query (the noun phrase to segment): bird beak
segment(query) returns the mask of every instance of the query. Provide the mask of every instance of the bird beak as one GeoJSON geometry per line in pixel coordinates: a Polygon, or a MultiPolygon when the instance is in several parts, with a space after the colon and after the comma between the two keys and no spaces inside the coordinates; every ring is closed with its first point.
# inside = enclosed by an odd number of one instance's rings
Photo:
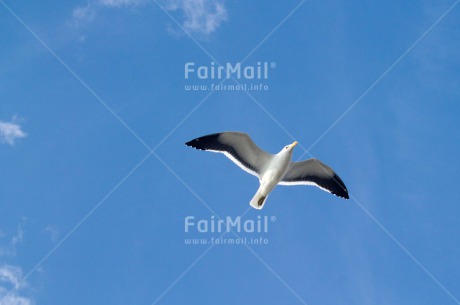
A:
{"type": "Polygon", "coordinates": [[[295,141],[291,144],[291,149],[295,147],[298,143],[299,142],[295,141]]]}

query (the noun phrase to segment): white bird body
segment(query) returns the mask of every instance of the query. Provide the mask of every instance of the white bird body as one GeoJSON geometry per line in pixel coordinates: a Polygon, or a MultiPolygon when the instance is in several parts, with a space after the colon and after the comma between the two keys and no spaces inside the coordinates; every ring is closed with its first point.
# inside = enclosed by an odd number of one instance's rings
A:
{"type": "Polygon", "coordinates": [[[297,141],[292,144],[287,146],[281,150],[278,154],[274,155],[272,159],[269,163],[267,167],[260,176],[260,186],[258,190],[253,198],[250,202],[251,206],[257,209],[262,209],[265,202],[268,197],[268,194],[275,188],[285,175],[288,169],[291,162],[292,156],[292,149],[297,145],[297,141]]]}
{"type": "Polygon", "coordinates": [[[232,161],[245,171],[259,178],[260,185],[255,195],[250,202],[251,206],[257,209],[262,209],[270,192],[278,185],[314,185],[337,196],[348,199],[348,192],[343,182],[337,174],[329,167],[317,159],[310,159],[299,162],[291,162],[293,149],[298,143],[296,142],[286,146],[276,155],[269,154],[258,147],[247,134],[239,132],[223,132],[197,138],[186,143],[186,145],[197,149],[221,153],[225,154],[232,161]]]}

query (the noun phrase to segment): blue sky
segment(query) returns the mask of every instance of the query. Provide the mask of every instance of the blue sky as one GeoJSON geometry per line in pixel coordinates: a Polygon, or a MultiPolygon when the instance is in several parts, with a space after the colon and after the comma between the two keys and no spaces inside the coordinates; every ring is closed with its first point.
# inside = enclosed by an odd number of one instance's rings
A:
{"type": "MultiPolygon", "coordinates": [[[[0,305],[64,304],[460,304],[460,253],[457,191],[460,99],[460,7],[457,1],[282,1],[164,0],[21,1],[0,0],[0,305]],[[258,145],[273,154],[294,140],[300,141],[293,158],[317,157],[333,168],[345,182],[352,198],[346,201],[313,187],[277,187],[261,211],[250,209],[248,204],[258,187],[258,181],[221,155],[192,150],[183,143],[199,136],[227,130],[247,131],[258,145]],[[184,90],[187,85],[215,86],[222,80],[184,78],[184,66],[188,61],[208,68],[212,62],[236,64],[243,60],[242,66],[256,66],[259,61],[270,65],[268,79],[239,79],[240,84],[263,84],[265,89],[257,91],[216,91],[184,90]],[[213,217],[241,217],[246,221],[268,216],[268,232],[239,232],[238,237],[266,239],[265,245],[186,245],[186,238],[211,239],[222,234],[184,230],[185,217],[208,221],[213,217]]],[[[237,238],[231,231],[221,238],[237,238]]],[[[235,85],[231,78],[222,84],[235,85]]]]}

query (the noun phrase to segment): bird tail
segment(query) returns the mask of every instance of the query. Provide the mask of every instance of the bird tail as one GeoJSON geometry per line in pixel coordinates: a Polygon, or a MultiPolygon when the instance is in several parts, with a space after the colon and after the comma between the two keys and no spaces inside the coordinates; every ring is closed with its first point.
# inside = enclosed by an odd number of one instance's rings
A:
{"type": "Polygon", "coordinates": [[[253,208],[258,209],[262,209],[268,197],[268,195],[262,195],[260,191],[257,191],[257,192],[250,202],[250,204],[253,208]]]}

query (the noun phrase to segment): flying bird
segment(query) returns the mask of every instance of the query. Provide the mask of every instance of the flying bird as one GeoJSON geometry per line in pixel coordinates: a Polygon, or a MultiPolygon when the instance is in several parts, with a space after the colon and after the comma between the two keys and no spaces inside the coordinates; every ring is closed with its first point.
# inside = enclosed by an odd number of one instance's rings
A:
{"type": "Polygon", "coordinates": [[[255,195],[250,202],[250,205],[256,209],[262,209],[270,192],[278,185],[314,185],[328,192],[345,199],[349,198],[348,191],[345,185],[339,176],[329,167],[320,161],[314,158],[299,162],[291,162],[293,149],[298,143],[297,141],[283,147],[281,151],[274,155],[264,151],[257,146],[252,140],[248,134],[240,132],[223,132],[208,135],[197,138],[185,143],[186,145],[197,149],[225,154],[230,159],[241,168],[251,174],[259,178],[260,186],[255,195]]]}

